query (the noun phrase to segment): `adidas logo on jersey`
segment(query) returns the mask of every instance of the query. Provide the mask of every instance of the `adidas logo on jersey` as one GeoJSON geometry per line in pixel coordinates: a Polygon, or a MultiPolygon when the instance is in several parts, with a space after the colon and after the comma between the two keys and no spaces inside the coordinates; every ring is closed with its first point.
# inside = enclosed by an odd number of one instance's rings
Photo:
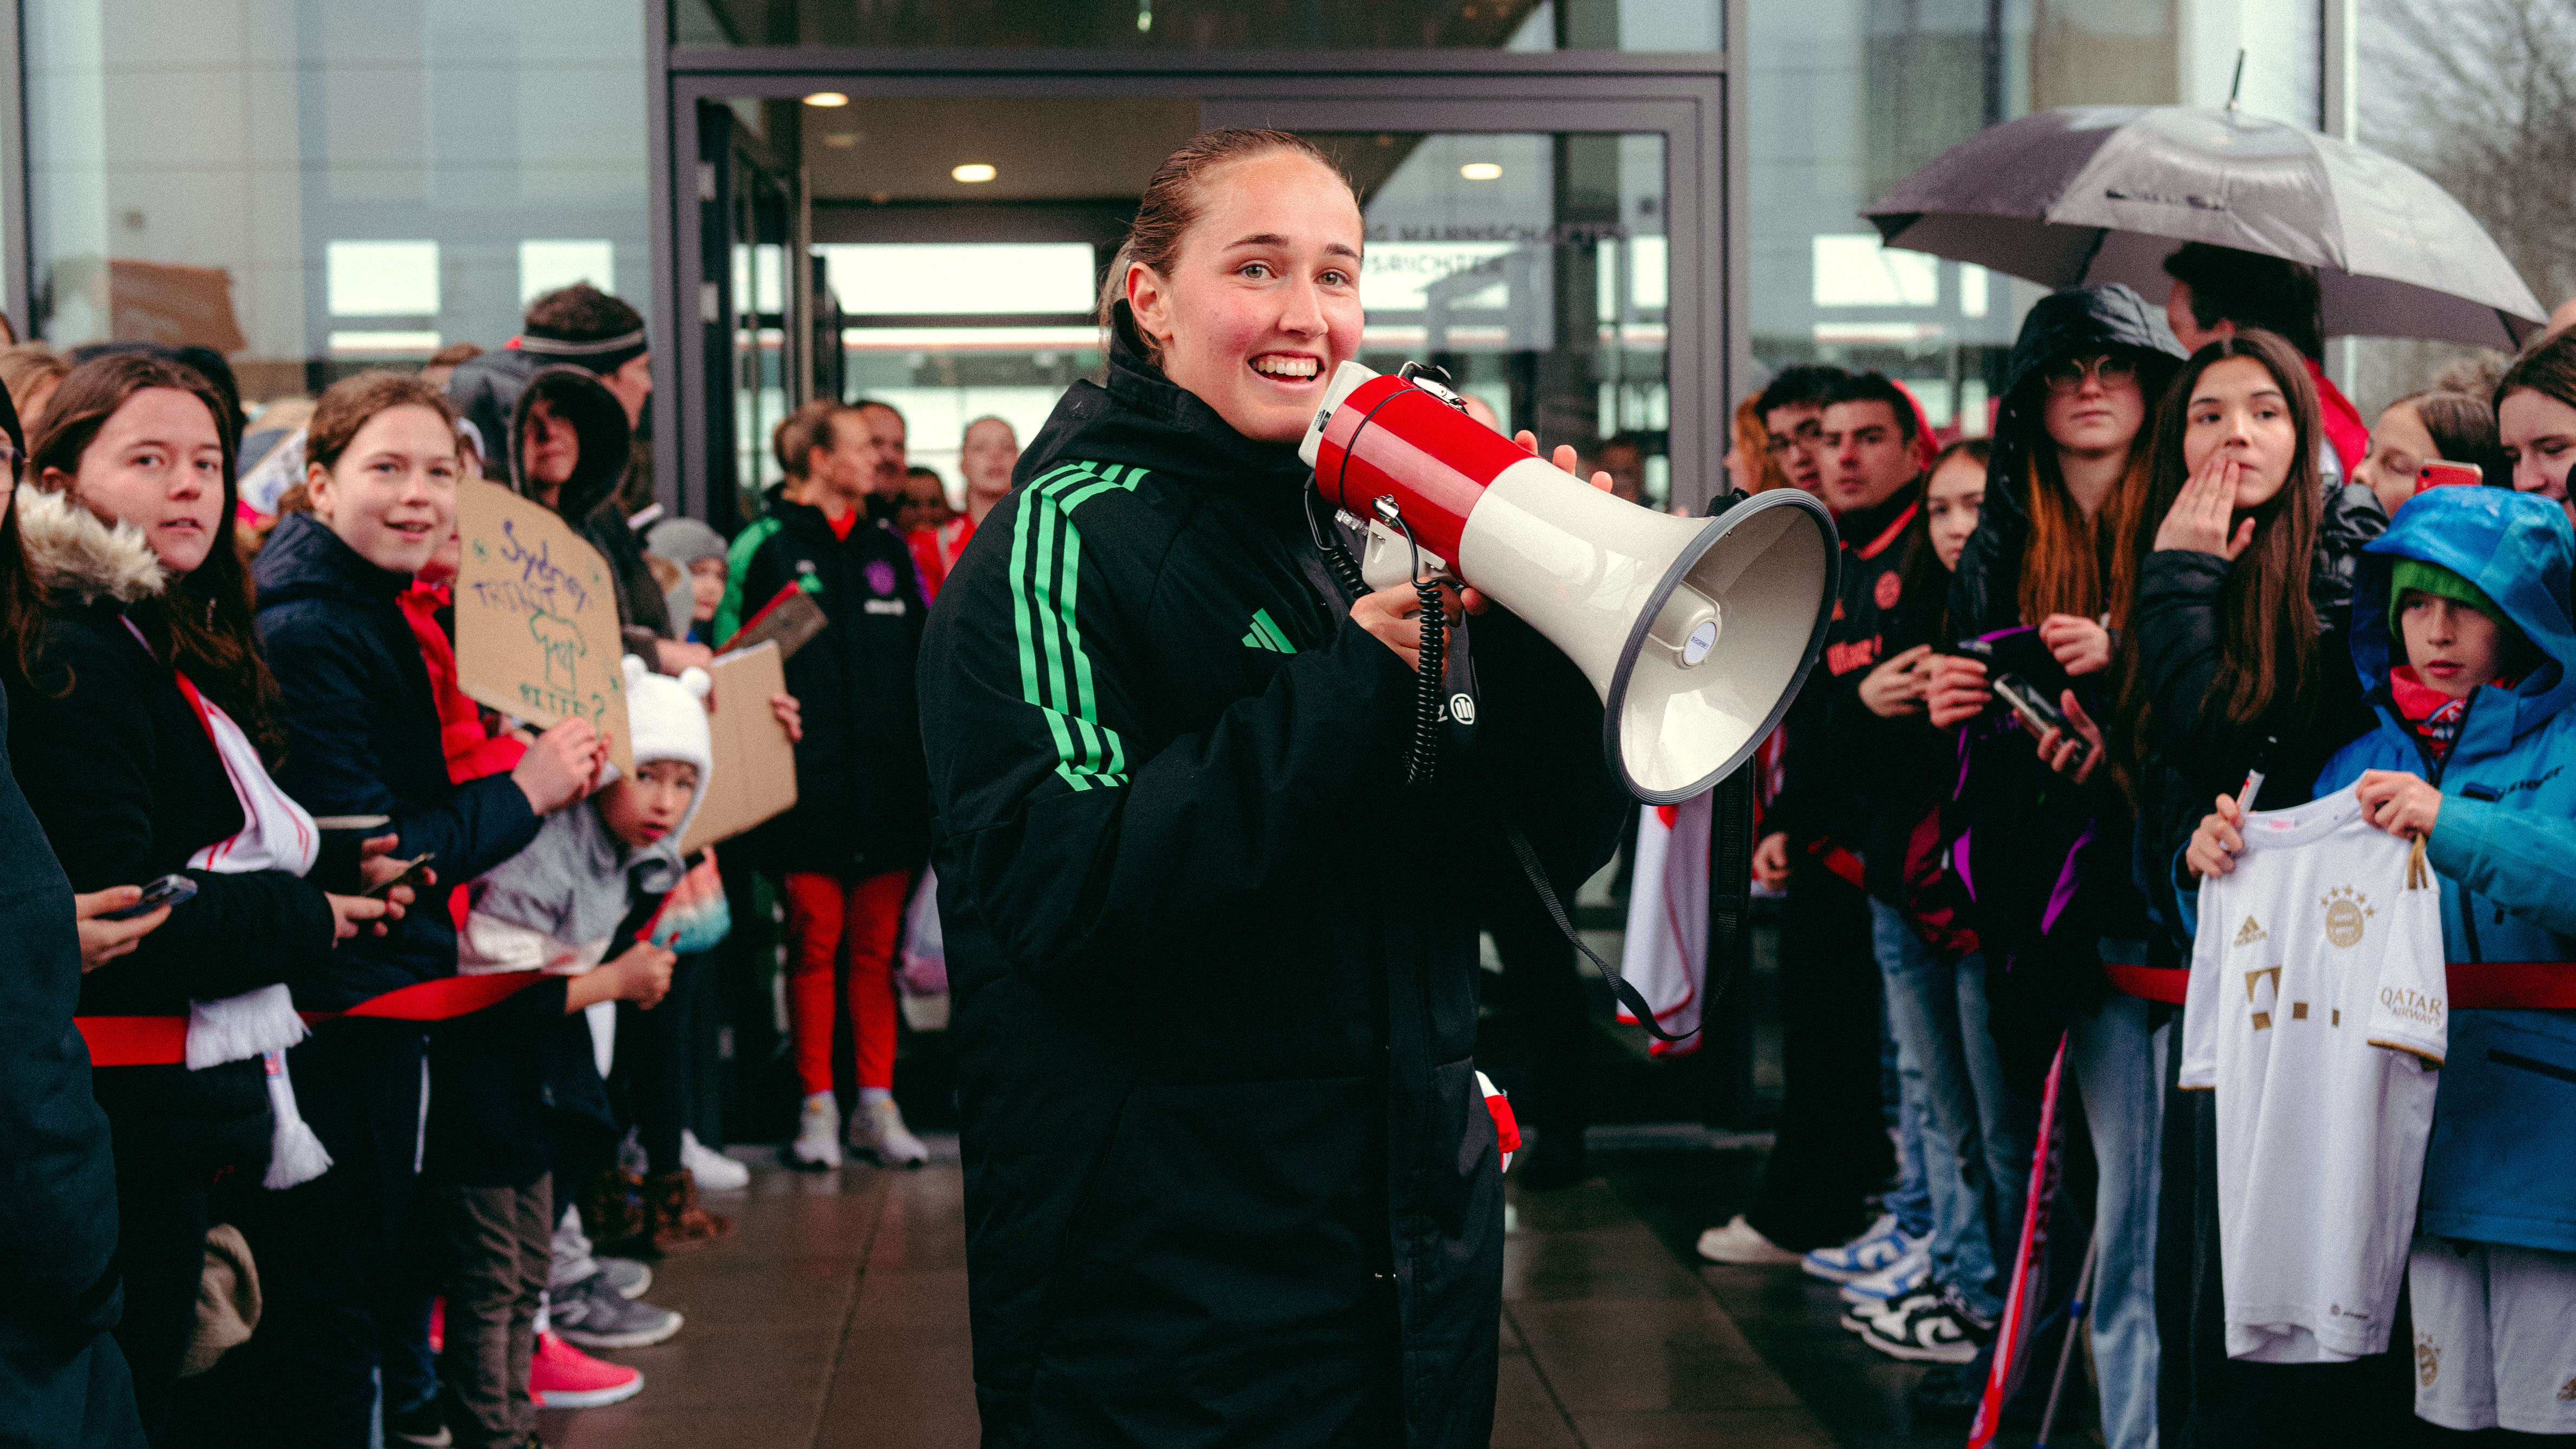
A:
{"type": "Polygon", "coordinates": [[[1251,627],[1241,641],[1244,646],[1285,655],[1297,652],[1295,647],[1267,613],[1266,609],[1255,610],[1250,622],[1251,627]]]}
{"type": "Polygon", "coordinates": [[[2249,914],[2234,939],[2233,945],[2240,948],[2267,939],[2267,933],[2249,914]]]}

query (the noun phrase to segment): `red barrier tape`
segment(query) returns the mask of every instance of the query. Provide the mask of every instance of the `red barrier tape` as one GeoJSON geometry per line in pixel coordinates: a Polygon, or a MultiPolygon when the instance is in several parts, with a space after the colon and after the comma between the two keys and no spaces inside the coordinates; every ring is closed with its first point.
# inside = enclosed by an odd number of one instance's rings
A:
{"type": "MultiPolygon", "coordinates": [[[[2452,962],[2447,971],[2450,1006],[2456,1009],[2576,1009],[2576,962],[2452,962]]],[[[2175,1005],[2184,1004],[2189,970],[2106,963],[2103,968],[2115,987],[2129,996],[2175,1005]]]]}
{"type": "MultiPolygon", "coordinates": [[[[338,1013],[301,1013],[308,1025],[349,1018],[429,1023],[450,1020],[484,1010],[546,979],[544,973],[519,971],[435,979],[390,991],[338,1013]]],[[[88,1046],[93,1068],[184,1064],[188,1018],[184,1016],[85,1016],[74,1019],[88,1046]]]]}

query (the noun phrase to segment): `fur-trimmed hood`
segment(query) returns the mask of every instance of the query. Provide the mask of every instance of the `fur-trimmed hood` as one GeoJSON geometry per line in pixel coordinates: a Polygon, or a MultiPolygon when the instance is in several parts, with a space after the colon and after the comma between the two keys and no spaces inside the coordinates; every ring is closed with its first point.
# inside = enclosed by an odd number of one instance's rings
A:
{"type": "Polygon", "coordinates": [[[163,592],[168,578],[144,533],[127,523],[108,524],[65,492],[47,492],[23,484],[17,491],[20,532],[30,570],[49,598],[91,604],[105,598],[127,606],[163,592]]]}

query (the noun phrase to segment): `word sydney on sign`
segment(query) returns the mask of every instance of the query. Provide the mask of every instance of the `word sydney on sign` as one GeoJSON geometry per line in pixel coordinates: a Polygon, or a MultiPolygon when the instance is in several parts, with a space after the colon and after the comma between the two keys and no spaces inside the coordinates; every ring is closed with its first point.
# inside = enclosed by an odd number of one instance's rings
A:
{"type": "Polygon", "coordinates": [[[601,554],[553,511],[490,482],[466,481],[459,489],[460,568],[456,584],[456,647],[461,688],[479,703],[542,728],[578,717],[611,738],[611,757],[623,775],[633,772],[621,664],[622,640],[608,564],[601,554]]]}

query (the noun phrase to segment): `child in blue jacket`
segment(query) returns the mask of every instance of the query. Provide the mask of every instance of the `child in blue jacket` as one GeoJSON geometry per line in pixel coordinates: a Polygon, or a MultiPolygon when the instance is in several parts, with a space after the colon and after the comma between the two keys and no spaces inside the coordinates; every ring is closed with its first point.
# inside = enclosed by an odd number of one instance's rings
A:
{"type": "MultiPolygon", "coordinates": [[[[2369,820],[2396,835],[2425,838],[2426,858],[2441,879],[2445,947],[2457,994],[2485,962],[2576,962],[2576,724],[2576,636],[2567,601],[2576,545],[2566,513],[2548,499],[2493,488],[2441,487],[2404,503],[2387,533],[2367,547],[2353,612],[2352,653],[2381,725],[2333,756],[2314,787],[2320,796],[2357,783],[2369,820]],[[2390,667],[2400,638],[2410,662],[2390,667]]],[[[2451,1015],[2409,1271],[2418,1416],[2459,1431],[2496,1427],[2538,1435],[2576,1433],[2576,1149],[2576,1010],[2455,1009],[2451,1015]]],[[[2201,871],[2229,869],[2235,813],[2224,801],[2193,841],[2190,864],[2201,871]]]]}

